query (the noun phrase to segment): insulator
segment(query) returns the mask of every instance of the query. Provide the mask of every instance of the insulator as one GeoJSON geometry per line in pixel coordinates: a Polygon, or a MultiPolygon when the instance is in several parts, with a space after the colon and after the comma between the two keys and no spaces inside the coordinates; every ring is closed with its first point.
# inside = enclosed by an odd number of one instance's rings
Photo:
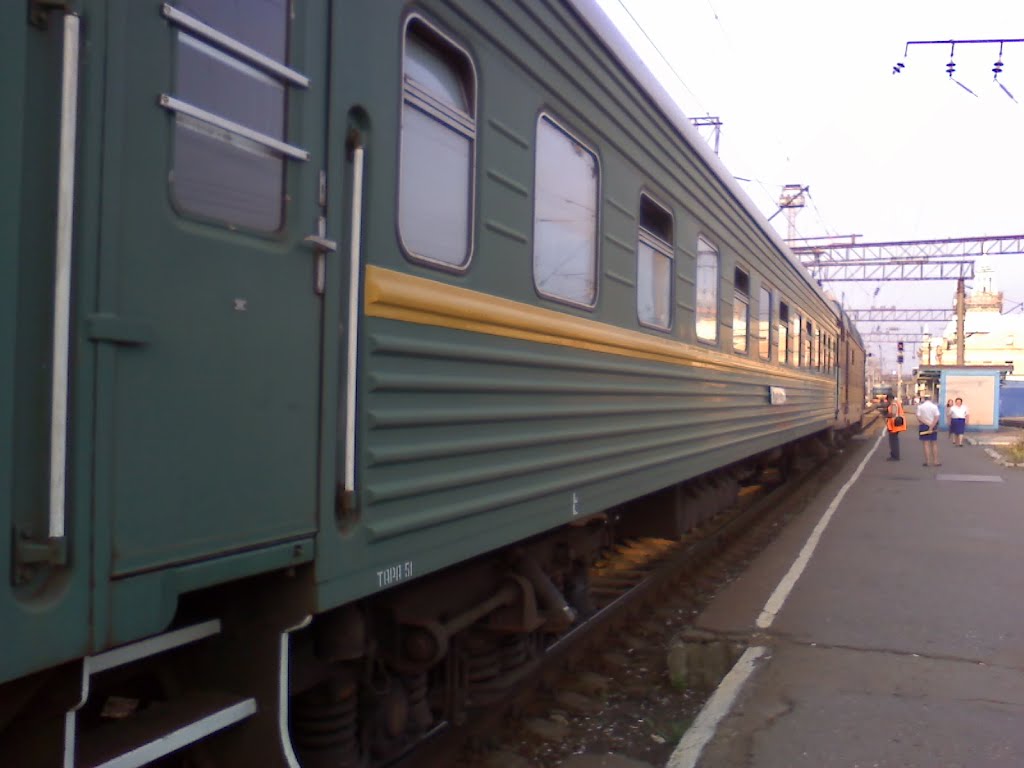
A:
{"type": "Polygon", "coordinates": [[[951,59],[946,66],[946,71],[951,78],[956,68],[955,62],[951,59]]]}
{"type": "Polygon", "coordinates": [[[898,62],[893,68],[893,74],[898,74],[902,71],[905,66],[904,62],[898,62]]]}
{"type": "Polygon", "coordinates": [[[1001,72],[1003,68],[1003,64],[1001,60],[997,60],[994,65],[992,70],[995,76],[998,76],[1001,72]]]}

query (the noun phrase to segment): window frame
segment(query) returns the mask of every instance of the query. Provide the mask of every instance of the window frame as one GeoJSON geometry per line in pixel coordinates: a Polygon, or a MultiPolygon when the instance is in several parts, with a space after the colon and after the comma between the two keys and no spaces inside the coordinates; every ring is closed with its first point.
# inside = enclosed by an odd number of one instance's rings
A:
{"type": "MultiPolygon", "coordinates": [[[[479,141],[479,76],[476,63],[467,46],[462,45],[442,28],[419,12],[407,14],[402,24],[401,41],[399,57],[398,120],[396,156],[396,174],[394,215],[396,237],[403,254],[408,261],[455,274],[465,274],[471,267],[475,253],[476,235],[478,157],[479,141]],[[465,260],[460,264],[442,261],[416,252],[407,244],[403,236],[401,222],[401,197],[403,165],[404,110],[408,102],[405,78],[406,49],[412,24],[420,24],[441,43],[461,55],[472,79],[471,89],[466,92],[474,111],[470,116],[473,125],[470,154],[467,205],[467,250],[465,260]]],[[[427,112],[420,107],[413,106],[459,135],[467,137],[466,131],[461,131],[449,121],[441,120],[435,112],[427,112]]]]}
{"type": "Polygon", "coordinates": [[[533,150],[533,182],[531,192],[532,203],[531,210],[531,279],[536,293],[541,298],[590,312],[597,308],[600,297],[601,282],[602,250],[601,242],[602,220],[603,169],[600,155],[591,143],[586,142],[575,132],[567,128],[565,123],[552,112],[543,108],[537,115],[535,123],[533,150]],[[589,304],[578,302],[573,299],[546,292],[538,285],[536,268],[537,244],[536,230],[538,206],[537,193],[537,177],[538,135],[539,127],[545,119],[556,129],[563,133],[594,158],[596,173],[596,183],[594,203],[594,241],[593,264],[594,283],[593,298],[589,304]]]}
{"type": "Polygon", "coordinates": [[[718,346],[720,342],[719,326],[721,322],[720,314],[721,252],[708,237],[702,234],[698,236],[697,251],[695,262],[694,291],[694,329],[696,341],[711,346],[718,346]],[[710,252],[715,256],[714,285],[714,338],[708,338],[700,334],[700,289],[701,257],[710,252]],[[702,244],[707,246],[707,250],[702,249],[702,244]]]}
{"type": "Polygon", "coordinates": [[[637,268],[636,299],[637,321],[641,326],[663,332],[671,332],[674,326],[675,316],[675,274],[676,270],[675,249],[675,218],[671,209],[646,190],[641,190],[637,224],[637,268]],[[657,253],[668,258],[669,264],[668,287],[668,323],[664,326],[643,319],[640,315],[640,279],[639,275],[640,261],[639,246],[645,235],[650,242],[644,243],[657,253]],[[665,214],[669,227],[670,240],[666,241],[650,229],[642,226],[644,199],[665,214]],[[658,248],[659,244],[665,248],[658,248]]]}
{"type": "Polygon", "coordinates": [[[798,369],[803,367],[803,326],[804,318],[803,314],[798,308],[794,308],[791,320],[791,334],[793,338],[792,350],[793,354],[793,367],[798,369]]]}
{"type": "Polygon", "coordinates": [[[734,265],[733,294],[733,310],[732,314],[733,330],[733,353],[750,356],[750,332],[751,272],[739,265],[734,265]],[[745,317],[742,349],[737,347],[737,339],[735,323],[736,319],[736,309],[737,301],[741,302],[744,306],[745,317]],[[746,284],[746,293],[741,293],[737,278],[740,274],[744,277],[746,284]]]}
{"type": "Polygon", "coordinates": [[[777,357],[777,361],[783,365],[791,366],[791,349],[792,345],[791,332],[790,304],[780,297],[778,301],[777,333],[779,333],[779,347],[777,357]],[[785,328],[785,345],[782,344],[781,332],[785,328]]]}
{"type": "Polygon", "coordinates": [[[772,344],[771,344],[773,320],[773,306],[775,303],[774,293],[772,289],[762,283],[759,287],[758,344],[758,355],[759,359],[769,362],[772,360],[772,344]],[[764,342],[766,349],[765,354],[761,354],[762,332],[762,323],[766,323],[764,342]],[[766,309],[762,305],[765,294],[767,297],[767,319],[762,321],[762,312],[766,309]]]}
{"type": "Polygon", "coordinates": [[[806,355],[804,367],[810,370],[814,370],[816,366],[815,334],[816,326],[810,317],[804,316],[804,335],[806,347],[806,355]]]}

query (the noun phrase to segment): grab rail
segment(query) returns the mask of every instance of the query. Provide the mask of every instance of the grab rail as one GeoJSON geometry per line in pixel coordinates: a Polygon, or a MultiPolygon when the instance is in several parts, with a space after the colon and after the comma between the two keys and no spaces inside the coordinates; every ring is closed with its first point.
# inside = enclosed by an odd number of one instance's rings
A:
{"type": "Polygon", "coordinates": [[[55,258],[53,353],[51,397],[49,532],[50,539],[63,539],[66,532],[66,476],[68,423],[72,250],[76,164],[76,140],[79,76],[80,17],[70,13],[64,16],[63,33],[63,53],[55,258]]]}

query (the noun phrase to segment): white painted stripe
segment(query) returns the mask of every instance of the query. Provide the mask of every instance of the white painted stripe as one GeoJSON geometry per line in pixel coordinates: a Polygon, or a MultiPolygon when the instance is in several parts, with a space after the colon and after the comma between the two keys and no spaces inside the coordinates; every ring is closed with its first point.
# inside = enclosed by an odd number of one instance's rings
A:
{"type": "Polygon", "coordinates": [[[1003,477],[996,475],[980,475],[958,474],[936,474],[936,480],[967,482],[994,482],[999,483],[1003,482],[1003,477]]]}
{"type": "Polygon", "coordinates": [[[769,598],[756,622],[758,628],[765,629],[770,627],[811,558],[822,535],[843,498],[862,473],[869,460],[873,457],[886,433],[883,429],[873,446],[852,475],[839,491],[814,529],[795,561],[769,598]]]}
{"type": "Polygon", "coordinates": [[[723,680],[712,696],[705,704],[698,716],[672,754],[665,768],[694,768],[704,748],[713,737],[720,721],[729,713],[735,700],[746,681],[754,671],[756,661],[768,651],[766,647],[756,646],[747,649],[723,680]]]}
{"type": "MultiPolygon", "coordinates": [[[[704,748],[714,736],[719,723],[730,711],[740,691],[755,669],[755,662],[769,650],[762,646],[755,646],[747,649],[710,698],[669,759],[666,768],[695,768],[704,748]]],[[[757,621],[758,627],[763,629],[770,626],[811,557],[825,528],[847,492],[863,471],[866,465],[876,451],[886,433],[884,430],[851,477],[842,487],[815,528],[796,560],[768,600],[757,621]]]]}

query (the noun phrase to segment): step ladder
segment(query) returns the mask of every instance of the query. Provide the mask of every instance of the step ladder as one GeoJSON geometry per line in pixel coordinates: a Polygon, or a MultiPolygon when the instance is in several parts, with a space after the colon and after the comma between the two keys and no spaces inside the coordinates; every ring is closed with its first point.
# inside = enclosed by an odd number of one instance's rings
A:
{"type": "Polygon", "coordinates": [[[88,701],[92,677],[113,669],[209,638],[221,632],[221,621],[215,619],[169,632],[83,659],[81,694],[79,703],[65,715],[63,768],[138,768],[249,718],[257,712],[256,699],[219,692],[201,692],[185,694],[166,702],[159,702],[128,718],[103,725],[86,734],[78,734],[78,713],[88,701]]]}

